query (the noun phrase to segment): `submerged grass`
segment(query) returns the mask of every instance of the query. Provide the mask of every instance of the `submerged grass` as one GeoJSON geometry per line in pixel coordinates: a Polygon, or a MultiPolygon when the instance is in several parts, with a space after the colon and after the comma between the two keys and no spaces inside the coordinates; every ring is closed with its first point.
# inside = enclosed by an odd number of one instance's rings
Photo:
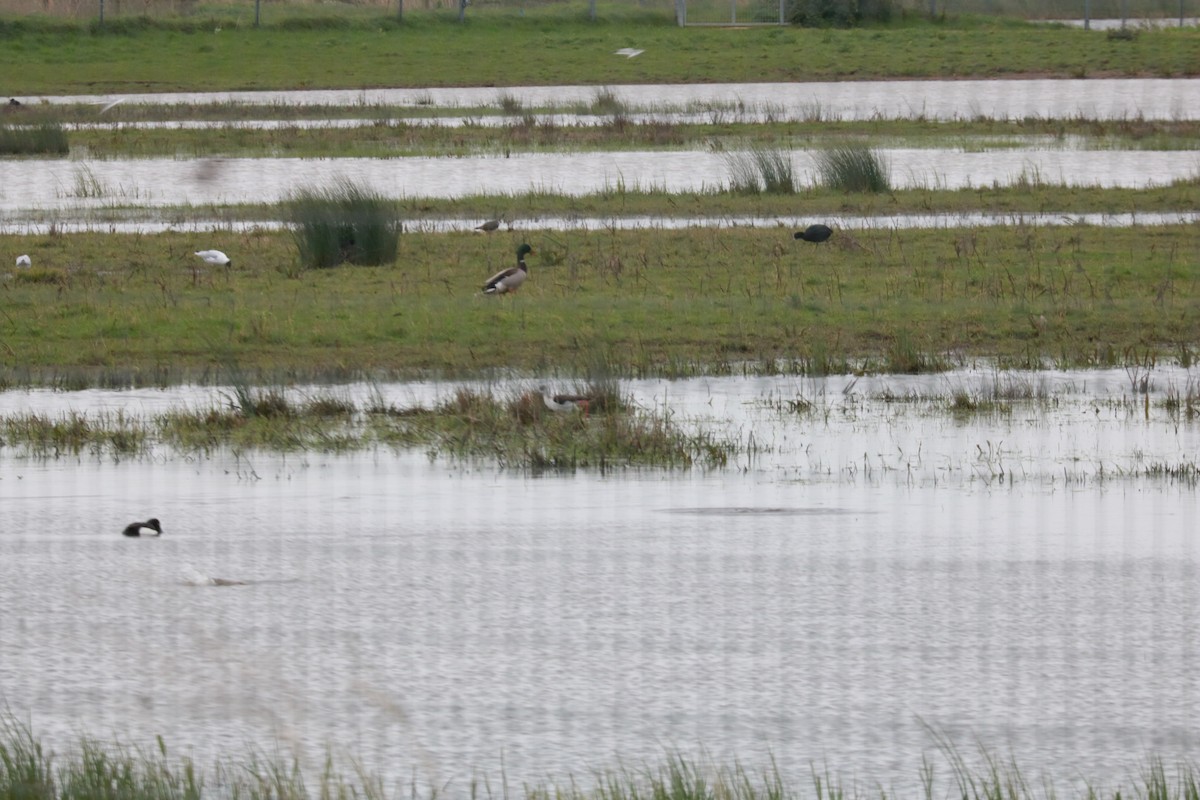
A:
{"type": "Polygon", "coordinates": [[[398,408],[377,397],[363,407],[332,390],[296,400],[279,388],[235,388],[222,404],[205,408],[172,410],[141,421],[123,415],[71,413],[57,420],[34,414],[0,416],[0,452],[6,446],[30,457],[47,458],[88,453],[118,457],[144,454],[159,445],[186,453],[207,453],[223,448],[338,452],[380,446],[427,449],[430,455],[456,459],[493,461],[504,467],[535,470],[610,469],[628,467],[684,468],[720,468],[745,449],[739,442],[679,425],[669,411],[639,409],[620,393],[615,381],[581,384],[592,401],[586,411],[551,412],[537,391],[523,391],[504,398],[482,390],[459,389],[433,407],[398,408]]]}
{"type": "MultiPolygon", "coordinates": [[[[226,756],[207,770],[187,756],[172,753],[160,736],[150,750],[86,738],[62,753],[49,750],[27,726],[9,720],[0,724],[0,798],[15,800],[68,800],[72,798],[106,798],[110,800],[200,800],[231,797],[249,800],[308,800],[312,798],[365,798],[369,800],[432,798],[446,796],[524,798],[528,800],[794,800],[863,800],[893,796],[890,789],[865,779],[846,782],[827,766],[787,764],[773,758],[768,766],[754,770],[735,760],[727,765],[668,751],[658,763],[605,769],[582,766],[580,772],[591,779],[570,776],[512,787],[504,778],[494,784],[487,776],[470,778],[468,785],[430,784],[418,774],[395,787],[357,762],[346,776],[329,756],[315,771],[302,766],[299,758],[253,752],[241,760],[226,756]]],[[[1071,776],[1065,780],[1075,789],[1059,789],[1051,776],[1026,774],[1013,758],[1002,758],[980,747],[978,756],[968,758],[942,739],[937,746],[949,770],[939,770],[940,760],[925,758],[914,767],[920,800],[953,796],[968,800],[1048,800],[1052,798],[1200,800],[1200,779],[1196,765],[1186,761],[1170,768],[1162,759],[1150,758],[1138,773],[1107,785],[1071,776]]]]}

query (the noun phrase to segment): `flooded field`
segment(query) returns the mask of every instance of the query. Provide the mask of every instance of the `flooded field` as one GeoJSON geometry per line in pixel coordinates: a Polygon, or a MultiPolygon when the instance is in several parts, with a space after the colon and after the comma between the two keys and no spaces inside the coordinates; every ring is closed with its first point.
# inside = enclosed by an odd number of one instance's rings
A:
{"type": "MultiPolygon", "coordinates": [[[[515,154],[511,157],[420,158],[375,159],[363,158],[308,159],[242,158],[194,160],[148,159],[79,162],[35,159],[0,161],[0,210],[6,213],[101,208],[115,204],[141,206],[264,203],[283,201],[300,189],[327,186],[345,178],[386,197],[453,197],[476,194],[507,194],[537,191],[574,195],[630,189],[694,192],[728,189],[730,178],[728,155],[703,152],[621,152],[597,153],[515,154]]],[[[882,149],[895,188],[950,189],[1039,182],[1077,186],[1146,188],[1200,175],[1200,154],[1196,151],[1067,151],[1011,150],[980,152],[919,149],[882,149]]],[[[796,150],[793,154],[800,186],[812,185],[816,176],[812,153],[796,150]]]]}
{"type": "MultiPolygon", "coordinates": [[[[684,425],[732,436],[745,446],[736,463],[723,470],[633,470],[533,474],[410,451],[377,450],[351,455],[159,451],[127,462],[89,455],[35,460],[10,447],[0,451],[0,484],[7,522],[0,531],[0,701],[54,741],[72,741],[82,729],[152,748],[155,734],[201,758],[278,746],[318,768],[326,748],[403,783],[414,774],[462,792],[473,774],[505,775],[509,785],[601,767],[657,761],[668,747],[766,766],[772,756],[799,785],[822,763],[847,780],[918,794],[920,754],[934,751],[928,725],[972,752],[976,741],[1017,759],[1027,774],[1110,781],[1134,775],[1149,752],[1171,763],[1196,751],[1200,551],[1195,530],[1200,427],[1178,401],[1197,392],[1192,371],[1160,368],[1083,372],[1000,373],[967,370],[932,376],[727,379],[623,382],[622,387],[642,407],[669,408],[684,425]],[[160,539],[126,540],[120,528],[153,515],[163,520],[160,539]]],[[[137,416],[221,402],[221,389],[0,393],[0,414],[120,411],[137,416]]],[[[343,387],[354,398],[377,392],[398,406],[434,401],[455,387],[433,383],[343,387]]]]}
{"type": "MultiPolygon", "coordinates": [[[[980,80],[936,81],[920,80],[679,85],[616,85],[602,88],[632,111],[684,112],[717,107],[741,113],[770,114],[780,119],[910,119],[951,120],[967,119],[1078,118],[1109,120],[1136,119],[1174,120],[1195,119],[1200,115],[1200,79],[1138,79],[1024,80],[980,80]]],[[[234,103],[330,106],[409,106],[425,108],[461,108],[496,106],[503,98],[529,108],[559,107],[572,102],[586,107],[595,101],[599,90],[594,86],[520,86],[501,88],[452,88],[270,91],[51,96],[26,98],[27,103],[93,103],[102,108],[113,102],[191,105],[214,103],[234,103]]]]}

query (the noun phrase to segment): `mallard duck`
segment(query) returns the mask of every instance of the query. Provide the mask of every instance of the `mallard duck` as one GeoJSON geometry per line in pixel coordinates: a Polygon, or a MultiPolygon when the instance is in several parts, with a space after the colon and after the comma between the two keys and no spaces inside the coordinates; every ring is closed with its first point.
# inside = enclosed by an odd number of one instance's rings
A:
{"type": "Polygon", "coordinates": [[[587,413],[592,399],[588,395],[562,393],[558,394],[551,394],[546,385],[542,385],[538,387],[546,406],[550,411],[559,412],[581,410],[587,413]]]}
{"type": "Polygon", "coordinates": [[[143,528],[154,531],[154,536],[160,536],[163,532],[158,518],[152,518],[144,522],[134,522],[129,524],[123,531],[123,535],[129,537],[138,537],[142,535],[141,531],[143,528]]]}
{"type": "Polygon", "coordinates": [[[483,286],[483,294],[500,294],[514,292],[527,278],[528,272],[524,257],[534,252],[530,245],[523,243],[516,249],[517,266],[508,268],[493,275],[483,286]]]}
{"type": "Polygon", "coordinates": [[[824,242],[830,238],[833,232],[831,228],[823,224],[814,224],[809,226],[803,231],[794,232],[794,238],[800,240],[816,243],[824,242]]]}
{"type": "Polygon", "coordinates": [[[217,250],[204,250],[193,253],[208,264],[214,266],[220,266],[231,267],[231,260],[224,252],[217,250]]]}

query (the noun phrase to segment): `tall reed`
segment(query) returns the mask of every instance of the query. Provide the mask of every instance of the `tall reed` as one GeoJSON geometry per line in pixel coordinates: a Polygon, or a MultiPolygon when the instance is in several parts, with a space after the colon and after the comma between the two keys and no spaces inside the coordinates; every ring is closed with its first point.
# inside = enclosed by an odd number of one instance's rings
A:
{"type": "Polygon", "coordinates": [[[68,137],[62,125],[56,122],[46,122],[35,126],[13,126],[0,123],[0,155],[67,155],[69,151],[68,137]]]}
{"type": "Polygon", "coordinates": [[[796,189],[794,167],[788,151],[772,148],[755,147],[747,151],[730,153],[726,159],[731,175],[731,191],[740,194],[793,194],[796,189]]]}
{"type": "Polygon", "coordinates": [[[373,266],[395,262],[402,227],[393,202],[370,190],[344,179],[325,189],[304,189],[297,192],[288,200],[287,210],[302,269],[329,268],[344,263],[373,266]]]}
{"type": "Polygon", "coordinates": [[[851,145],[821,151],[815,156],[820,184],[826,188],[848,192],[887,192],[891,190],[888,165],[885,158],[874,149],[863,146],[851,145]]]}

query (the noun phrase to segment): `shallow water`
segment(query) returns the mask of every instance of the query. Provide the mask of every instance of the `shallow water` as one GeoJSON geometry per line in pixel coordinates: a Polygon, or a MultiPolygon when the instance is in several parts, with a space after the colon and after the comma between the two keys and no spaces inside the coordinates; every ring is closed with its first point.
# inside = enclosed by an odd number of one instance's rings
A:
{"type": "MultiPolygon", "coordinates": [[[[1145,753],[1173,759],[1194,754],[1200,699],[1200,554],[1194,523],[1200,502],[1193,483],[1138,476],[1150,464],[1196,464],[1200,425],[1172,420],[1160,401],[1194,377],[1185,370],[1154,369],[1148,414],[1125,371],[996,375],[985,371],[916,377],[655,381],[622,384],[642,407],[669,407],[684,424],[757,443],[761,451],[715,473],[638,470],[537,476],[407,452],[376,451],[349,456],[245,453],[185,457],[169,452],[121,463],[87,456],[38,462],[0,451],[5,524],[0,530],[0,701],[56,741],[73,741],[81,729],[149,746],[155,733],[201,758],[245,755],[248,743],[297,749],[314,769],[326,744],[400,780],[413,771],[461,791],[474,771],[507,775],[510,787],[548,775],[588,780],[587,767],[657,761],[666,746],[764,766],[773,752],[790,779],[806,782],[813,762],[853,780],[916,791],[921,752],[935,752],[926,724],[946,733],[970,754],[977,740],[1017,759],[1029,777],[1047,768],[1060,785],[1081,774],[1102,784],[1135,775],[1145,753]],[[996,385],[1029,387],[1045,401],[1015,403],[1008,414],[956,416],[930,402],[881,400],[990,392],[996,385]],[[165,523],[162,539],[124,540],[119,528],[153,513],[165,523]],[[819,410],[800,415],[779,410],[799,397],[819,410]]],[[[117,410],[141,414],[219,402],[220,389],[184,387],[164,391],[0,393],[0,413],[117,410]]],[[[431,383],[339,388],[360,402],[377,389],[393,405],[432,402],[455,387],[431,383]]]]}
{"type": "MultiPolygon", "coordinates": [[[[862,231],[879,229],[952,228],[1010,225],[1047,226],[1081,225],[1111,227],[1176,225],[1200,222],[1200,212],[1166,212],[1113,214],[1030,213],[988,214],[977,213],[869,216],[822,215],[823,222],[848,231],[862,231]]],[[[197,220],[182,222],[149,219],[114,221],[110,219],[97,219],[93,221],[64,221],[54,214],[0,221],[0,234],[45,235],[52,230],[58,233],[94,232],[120,234],[140,233],[281,230],[289,224],[279,220],[238,221],[220,220],[197,220]]],[[[508,230],[611,230],[700,228],[793,228],[805,223],[800,218],[723,216],[698,218],[553,216],[530,215],[506,221],[508,230]]],[[[406,231],[439,232],[472,232],[479,220],[445,219],[426,219],[404,223],[406,231]]]]}
{"type": "MultiPolygon", "coordinates": [[[[1039,79],[938,81],[920,80],[719,84],[687,85],[665,84],[623,85],[601,87],[634,110],[688,109],[698,104],[779,113],[786,117],[854,120],[923,118],[941,120],[986,118],[1195,119],[1200,115],[1200,79],[1039,79]]],[[[601,88],[588,86],[273,91],[52,96],[25,98],[30,103],[93,103],[103,106],[117,98],[130,103],[182,104],[237,103],[304,105],[406,105],[428,107],[464,107],[499,106],[504,98],[531,108],[593,103],[601,88]]]]}
{"type": "MultiPolygon", "coordinates": [[[[283,201],[299,190],[325,187],[342,178],[387,197],[402,198],[524,193],[532,190],[577,195],[605,191],[616,193],[632,189],[698,192],[729,188],[731,170],[728,155],[703,152],[621,152],[599,153],[518,154],[511,157],[294,159],[276,158],[88,160],[29,159],[0,161],[0,211],[18,213],[36,210],[104,208],[114,204],[144,206],[195,204],[269,203],[283,201]]],[[[950,189],[1041,182],[1077,186],[1146,188],[1200,175],[1200,151],[1069,151],[1007,150],[983,152],[915,149],[882,149],[894,187],[950,189]]],[[[812,185],[816,180],[815,156],[806,150],[792,152],[799,186],[812,185]]]]}

